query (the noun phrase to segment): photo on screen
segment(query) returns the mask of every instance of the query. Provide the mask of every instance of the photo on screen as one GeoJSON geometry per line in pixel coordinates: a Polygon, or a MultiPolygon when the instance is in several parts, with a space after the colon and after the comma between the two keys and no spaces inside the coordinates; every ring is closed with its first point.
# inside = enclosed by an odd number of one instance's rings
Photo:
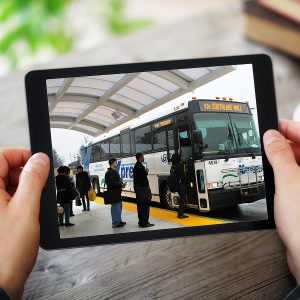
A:
{"type": "MultiPolygon", "coordinates": [[[[58,203],[58,221],[61,238],[66,238],[200,226],[264,220],[268,220],[257,109],[252,64],[237,65],[115,74],[70,78],[47,79],[47,90],[55,177],[59,167],[67,167],[65,173],[75,190],[72,202],[67,199],[66,204],[58,203]],[[133,179],[137,153],[142,153],[144,157],[142,164],[148,172],[147,177],[151,191],[151,201],[149,205],[149,223],[155,226],[139,226],[136,196],[133,179]],[[117,227],[113,226],[111,205],[105,205],[102,194],[107,188],[105,177],[111,158],[116,158],[115,168],[124,184],[122,190],[121,221],[127,223],[117,227]],[[174,156],[180,157],[186,182],[174,186],[170,172],[174,156]],[[86,184],[86,177],[93,190],[87,191],[86,184]],[[178,191],[180,185],[185,187],[184,193],[178,191]]],[[[59,186],[56,193],[64,189],[59,186]]]]}

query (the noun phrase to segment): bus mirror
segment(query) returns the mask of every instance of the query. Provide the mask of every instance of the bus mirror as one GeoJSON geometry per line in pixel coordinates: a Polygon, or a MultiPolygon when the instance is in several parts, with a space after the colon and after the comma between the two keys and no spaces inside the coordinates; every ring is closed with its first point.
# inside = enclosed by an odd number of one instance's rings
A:
{"type": "Polygon", "coordinates": [[[194,145],[197,145],[200,149],[198,150],[201,150],[202,152],[202,150],[207,148],[208,146],[206,143],[204,146],[203,141],[202,131],[200,130],[197,130],[193,131],[193,139],[194,145]]]}
{"type": "Polygon", "coordinates": [[[197,131],[193,131],[193,139],[194,143],[199,143],[197,144],[202,143],[203,143],[203,139],[201,130],[195,130],[197,131]]]}

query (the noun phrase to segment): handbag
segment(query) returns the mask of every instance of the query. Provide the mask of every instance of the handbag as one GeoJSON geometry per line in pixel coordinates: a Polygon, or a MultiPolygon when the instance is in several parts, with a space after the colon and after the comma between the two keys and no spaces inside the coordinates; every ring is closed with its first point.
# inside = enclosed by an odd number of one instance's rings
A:
{"type": "Polygon", "coordinates": [[[81,206],[82,204],[82,203],[81,199],[76,197],[75,202],[76,207],[77,206],[81,206]]]}
{"type": "Polygon", "coordinates": [[[136,189],[135,194],[136,192],[136,202],[140,204],[143,204],[150,203],[150,202],[152,198],[152,194],[150,188],[148,186],[144,187],[142,186],[138,186],[136,189]]]}
{"type": "Polygon", "coordinates": [[[122,189],[114,189],[112,190],[107,190],[103,192],[104,204],[110,204],[117,203],[122,201],[121,190],[122,189]]]}
{"type": "Polygon", "coordinates": [[[89,188],[91,189],[88,191],[88,197],[90,201],[94,201],[96,198],[96,193],[94,189],[93,188],[89,188]]]}
{"type": "Polygon", "coordinates": [[[61,215],[64,213],[64,208],[61,206],[57,206],[57,212],[60,216],[61,215]]]}

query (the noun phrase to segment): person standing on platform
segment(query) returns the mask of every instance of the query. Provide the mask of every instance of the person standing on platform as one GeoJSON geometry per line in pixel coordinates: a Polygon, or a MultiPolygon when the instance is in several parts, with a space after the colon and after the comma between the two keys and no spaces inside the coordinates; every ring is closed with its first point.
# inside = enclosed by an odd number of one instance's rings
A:
{"type": "Polygon", "coordinates": [[[179,219],[188,218],[188,216],[184,214],[187,198],[187,189],[186,164],[183,162],[181,162],[181,156],[178,154],[174,153],[172,156],[172,166],[174,169],[174,173],[176,181],[178,184],[179,204],[178,212],[178,216],[177,216],[179,219]]]}
{"type": "Polygon", "coordinates": [[[88,196],[88,192],[91,187],[90,179],[87,172],[83,171],[83,167],[82,166],[78,166],[77,169],[78,173],[76,175],[76,188],[79,190],[80,196],[82,199],[83,207],[83,211],[90,211],[90,202],[88,196]],[[86,197],[86,201],[85,203],[85,199],[86,197]]]}
{"type": "Polygon", "coordinates": [[[58,175],[55,178],[56,185],[57,191],[57,202],[62,208],[63,206],[64,212],[61,214],[59,214],[59,220],[60,226],[74,226],[74,224],[69,222],[70,212],[71,203],[72,199],[72,191],[71,184],[68,178],[65,174],[65,168],[64,166],[60,166],[57,170],[58,175]],[[63,221],[63,216],[65,220],[65,222],[63,222],[63,221]]]}
{"type": "MultiPolygon", "coordinates": [[[[71,169],[69,167],[65,166],[65,174],[69,180],[71,184],[72,192],[75,196],[76,193],[75,183],[73,177],[70,176],[70,173],[71,169]]],[[[71,199],[70,210],[70,217],[74,216],[73,207],[73,201],[76,198],[74,196],[74,198],[72,201],[71,199]]]]}
{"type": "Polygon", "coordinates": [[[141,153],[136,153],[136,159],[137,161],[134,167],[133,173],[134,189],[136,194],[137,208],[139,223],[138,221],[139,227],[143,228],[155,226],[149,222],[149,218],[150,204],[152,196],[147,176],[148,176],[149,169],[144,167],[143,163],[144,161],[144,155],[141,153]]]}
{"type": "Polygon", "coordinates": [[[121,217],[122,211],[122,202],[121,189],[125,187],[125,185],[122,181],[119,174],[116,170],[117,166],[118,163],[116,158],[111,158],[109,161],[110,169],[109,167],[105,175],[105,182],[107,186],[107,190],[117,190],[118,196],[120,200],[113,203],[111,203],[111,210],[112,226],[113,228],[124,227],[125,224],[126,226],[126,222],[123,222],[121,217]]]}

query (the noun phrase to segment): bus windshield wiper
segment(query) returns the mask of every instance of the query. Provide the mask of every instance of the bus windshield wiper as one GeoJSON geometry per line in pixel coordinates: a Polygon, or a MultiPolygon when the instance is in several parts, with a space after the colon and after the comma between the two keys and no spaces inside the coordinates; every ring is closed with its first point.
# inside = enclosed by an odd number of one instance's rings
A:
{"type": "MultiPolygon", "coordinates": [[[[228,125],[228,133],[229,131],[228,137],[229,143],[231,143],[234,148],[233,135],[230,128],[229,123],[228,125]]],[[[227,162],[229,160],[230,156],[229,146],[228,148],[227,146],[227,149],[225,151],[225,162],[227,162]]]]}
{"type": "Polygon", "coordinates": [[[248,146],[247,150],[248,148],[248,151],[250,154],[253,160],[254,159],[255,159],[256,156],[255,155],[251,148],[251,146],[248,142],[244,141],[244,143],[248,146]]]}
{"type": "Polygon", "coordinates": [[[239,132],[235,123],[234,122],[235,130],[236,130],[239,144],[243,150],[245,152],[250,154],[253,160],[256,156],[255,155],[251,148],[251,145],[247,142],[249,141],[244,140],[244,138],[243,138],[241,133],[239,132]],[[247,148],[244,148],[243,145],[246,145],[247,148]]]}

